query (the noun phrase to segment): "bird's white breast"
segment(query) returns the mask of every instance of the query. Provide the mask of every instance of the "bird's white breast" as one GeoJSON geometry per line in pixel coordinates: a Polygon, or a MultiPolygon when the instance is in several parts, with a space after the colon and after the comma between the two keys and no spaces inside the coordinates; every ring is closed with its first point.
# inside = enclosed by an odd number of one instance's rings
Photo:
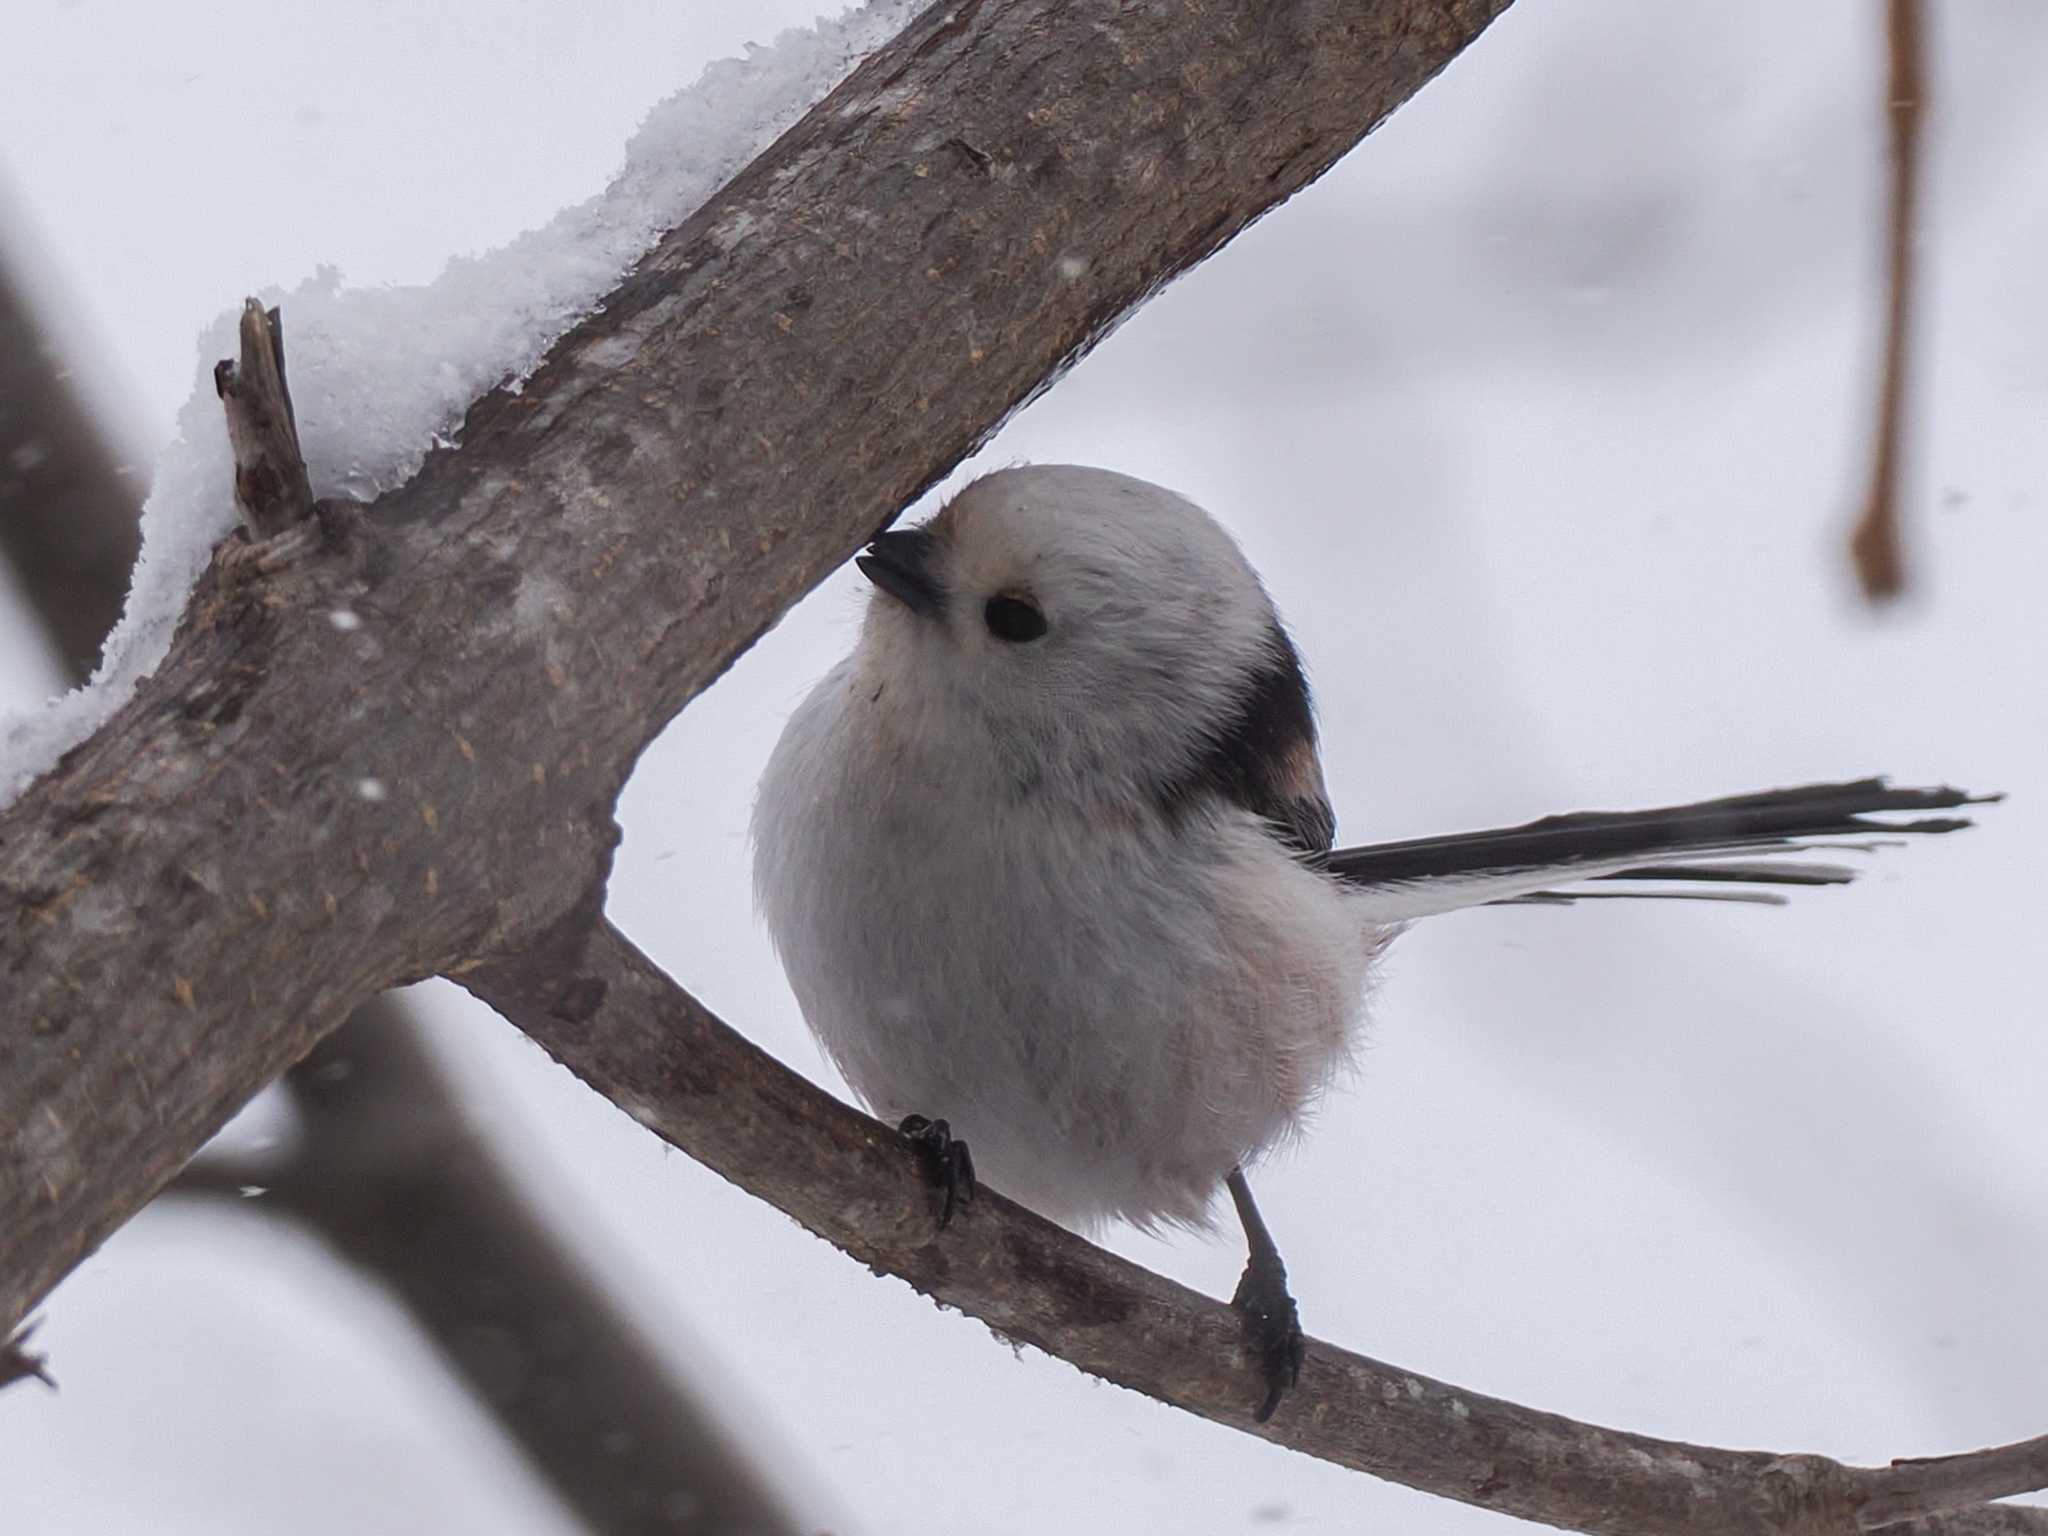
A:
{"type": "Polygon", "coordinates": [[[972,740],[937,746],[915,699],[892,697],[856,654],[827,677],[795,713],[764,775],[754,822],[756,894],[807,1021],[854,1088],[885,1119],[916,1113],[948,1119],[990,1184],[1059,1220],[1201,1223],[1222,1178],[1293,1128],[1348,1051],[1376,941],[1335,884],[1294,862],[1248,815],[1223,806],[1170,820],[1141,808],[1082,802],[1051,788],[1000,782],[972,740]]]}

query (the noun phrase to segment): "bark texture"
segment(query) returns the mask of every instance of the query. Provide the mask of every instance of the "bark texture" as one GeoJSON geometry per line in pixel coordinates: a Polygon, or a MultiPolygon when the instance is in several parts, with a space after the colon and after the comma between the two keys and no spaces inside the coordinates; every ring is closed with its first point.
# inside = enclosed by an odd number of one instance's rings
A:
{"type": "MultiPolygon", "coordinates": [[[[387,993],[362,1005],[283,1080],[298,1119],[292,1154],[231,1165],[214,1156],[191,1163],[164,1195],[221,1197],[240,1218],[282,1216],[301,1221],[392,1293],[474,1397],[590,1532],[630,1536],[657,1527],[673,1536],[744,1531],[753,1536],[791,1536],[796,1527],[757,1465],[767,1452],[756,1433],[744,1453],[708,1404],[675,1375],[565,1242],[550,1230],[471,1124],[401,996],[387,993]],[[240,1197],[250,1184],[269,1190],[260,1203],[240,1197]]],[[[22,459],[27,472],[0,475],[0,562],[12,567],[44,628],[64,641],[72,682],[82,682],[100,642],[79,624],[113,625],[136,549],[139,506],[71,383],[70,358],[48,341],[0,248],[0,335],[20,344],[0,351],[0,467],[22,459]]],[[[272,377],[263,408],[290,418],[274,315],[255,306],[244,327],[258,326],[272,377]]],[[[23,1336],[0,1346],[0,1385],[32,1375],[52,1381],[23,1336]]],[[[284,458],[261,436],[239,458],[270,454],[282,487],[305,478],[294,443],[284,458]]],[[[279,521],[311,511],[304,502],[279,521]]]]}

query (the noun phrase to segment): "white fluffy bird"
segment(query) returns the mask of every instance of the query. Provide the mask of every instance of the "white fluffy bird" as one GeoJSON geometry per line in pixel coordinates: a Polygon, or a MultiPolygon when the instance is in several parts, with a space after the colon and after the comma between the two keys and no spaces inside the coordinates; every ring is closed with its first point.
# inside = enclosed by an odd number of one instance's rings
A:
{"type": "Polygon", "coordinates": [[[979,1171],[1023,1203],[1066,1223],[1206,1224],[1217,1191],[1228,1188],[1247,1233],[1250,1258],[1236,1297],[1265,1386],[1258,1417],[1269,1416],[1298,1371],[1303,1343],[1280,1258],[1255,1209],[1242,1170],[1294,1130],[1354,1047],[1376,959],[1414,919],[1485,902],[1575,899],[1555,886],[1590,879],[1710,881],[1720,899],[1775,900],[1744,886],[1842,883],[1849,870],[1774,857],[1832,837],[1947,831],[1969,824],[1957,817],[1875,823],[1868,813],[1950,809],[1972,798],[1952,789],[1894,790],[1878,780],[1777,791],[1658,811],[1557,817],[1513,829],[1337,851],[1301,664],[1257,576],[1226,532],[1197,505],[1156,485],[1096,468],[1032,465],[977,479],[920,528],[881,534],[858,563],[875,585],[857,646],[795,710],[762,778],[753,822],[756,894],[807,1023],[864,1101],[917,1139],[943,1188],[942,1222],[979,1171]]]}

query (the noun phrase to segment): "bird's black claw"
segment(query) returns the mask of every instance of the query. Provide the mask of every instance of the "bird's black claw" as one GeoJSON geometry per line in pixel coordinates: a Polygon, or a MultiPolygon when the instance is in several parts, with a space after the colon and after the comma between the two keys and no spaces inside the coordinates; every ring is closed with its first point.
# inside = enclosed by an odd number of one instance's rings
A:
{"type": "Polygon", "coordinates": [[[972,1200],[977,1191],[972,1158],[966,1143],[953,1137],[947,1121],[914,1114],[903,1118],[898,1127],[899,1133],[911,1142],[918,1154],[926,1179],[938,1192],[941,1199],[937,1225],[942,1229],[950,1223],[957,1202],[972,1200]]]}
{"type": "Polygon", "coordinates": [[[1247,1348],[1262,1374],[1267,1393],[1254,1417],[1260,1424],[1269,1420],[1287,1390],[1297,1384],[1306,1349],[1296,1303],[1287,1289],[1284,1269],[1248,1263],[1231,1303],[1242,1316],[1247,1348]]]}

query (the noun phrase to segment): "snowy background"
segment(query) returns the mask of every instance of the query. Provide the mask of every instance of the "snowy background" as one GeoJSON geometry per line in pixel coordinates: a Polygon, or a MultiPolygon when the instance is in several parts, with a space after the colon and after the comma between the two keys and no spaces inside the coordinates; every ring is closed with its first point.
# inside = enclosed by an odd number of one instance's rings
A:
{"type": "MultiPolygon", "coordinates": [[[[1330,176],[1151,304],[982,456],[1097,462],[1174,485],[1219,513],[1259,564],[1312,666],[1342,837],[1365,840],[1871,772],[2013,792],[1975,833],[1883,854],[1867,881],[1777,910],[1617,904],[1453,916],[1402,941],[1361,1070],[1301,1149],[1258,1182],[1312,1332],[1474,1389],[1649,1433],[1871,1460],[2012,1439],[2048,1429],[2048,1033],[2031,964],[2047,806],[2048,286],[2048,10],[2022,0],[1937,7],[1914,596],[1878,618],[1853,599],[1839,544],[1863,475],[1882,199],[1877,6],[1526,0],[1330,176]]],[[[420,283],[598,191],[641,115],[709,62],[810,16],[803,3],[98,4],[35,2],[0,53],[0,218],[99,352],[80,371],[139,464],[163,448],[203,361],[193,338],[245,292],[336,265],[352,285],[420,283]]],[[[1087,1380],[865,1271],[659,1144],[449,987],[419,995],[503,1147],[674,1358],[752,1425],[806,1516],[834,1530],[1500,1531],[1506,1521],[1337,1471],[1087,1380]]],[[[380,1295],[276,1223],[166,1210],[138,1218],[52,1297],[42,1335],[64,1390],[0,1395],[9,1534],[573,1530],[380,1295]]],[[[753,1039],[828,1084],[749,908],[743,832],[752,785],[787,709],[849,642],[860,583],[844,572],[811,598],[661,738],[630,786],[612,915],[753,1039]]],[[[1241,1258],[1233,1243],[1119,1235],[1114,1247],[1192,1284],[1227,1295],[1241,1258]]],[[[0,705],[32,703],[57,676],[0,592],[0,705]]]]}

